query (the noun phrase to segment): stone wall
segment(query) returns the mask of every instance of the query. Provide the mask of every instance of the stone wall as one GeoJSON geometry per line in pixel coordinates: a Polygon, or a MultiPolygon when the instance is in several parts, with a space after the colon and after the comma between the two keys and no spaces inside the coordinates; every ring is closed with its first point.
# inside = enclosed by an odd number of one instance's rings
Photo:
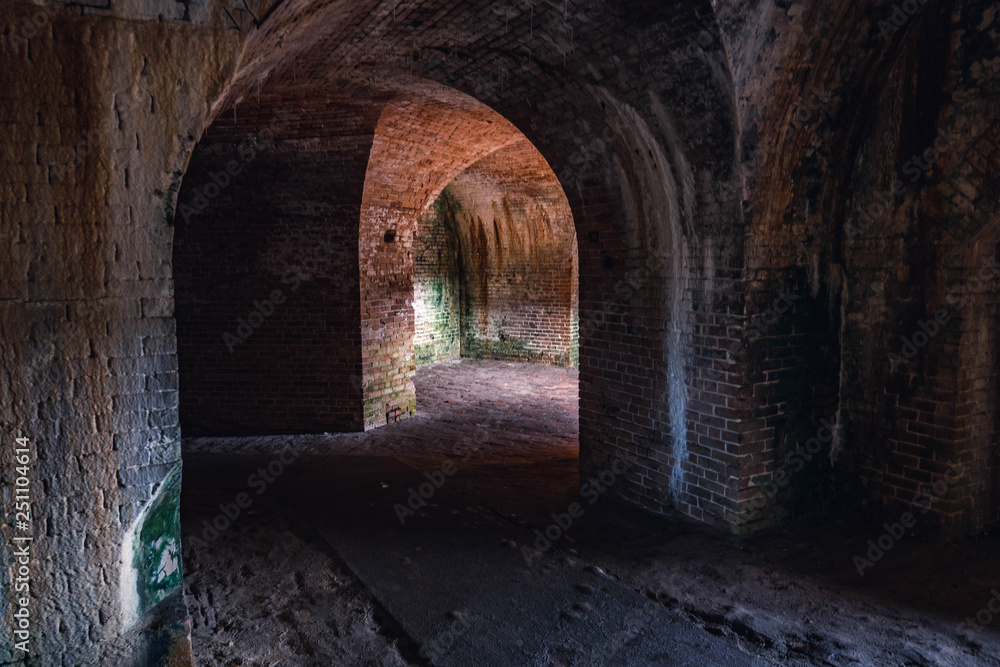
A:
{"type": "Polygon", "coordinates": [[[172,209],[190,151],[208,118],[208,100],[220,97],[233,73],[239,41],[208,13],[180,22],[177,3],[146,3],[85,14],[61,5],[7,2],[0,5],[0,127],[0,255],[0,498],[12,518],[16,474],[15,437],[27,438],[31,519],[26,528],[4,524],[0,541],[0,662],[21,663],[27,656],[15,646],[13,612],[28,600],[31,665],[164,664],[172,658],[191,664],[181,583],[178,507],[181,464],[171,262],[172,209]],[[15,550],[29,545],[29,591],[14,594],[15,550]],[[12,540],[33,535],[30,544],[12,540]]]}

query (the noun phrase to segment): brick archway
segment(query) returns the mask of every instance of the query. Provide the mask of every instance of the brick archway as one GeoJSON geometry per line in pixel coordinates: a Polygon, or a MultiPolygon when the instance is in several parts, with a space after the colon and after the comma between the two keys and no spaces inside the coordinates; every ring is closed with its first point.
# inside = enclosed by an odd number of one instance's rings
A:
{"type": "Polygon", "coordinates": [[[415,255],[415,312],[417,327],[415,350],[418,364],[460,356],[577,365],[579,357],[578,324],[578,245],[570,206],[561,185],[542,155],[524,138],[479,160],[453,180],[420,219],[415,255]]]}
{"type": "MultiPolygon", "coordinates": [[[[466,263],[482,279],[472,286],[476,301],[467,305],[484,318],[480,332],[488,342],[489,292],[498,293],[498,285],[488,286],[487,273],[503,272],[505,261],[518,280],[537,278],[543,283],[558,281],[549,274],[559,274],[565,282],[550,288],[565,297],[558,310],[565,316],[558,334],[565,337],[568,357],[576,272],[575,231],[569,206],[554,174],[542,156],[512,124],[488,107],[452,89],[428,82],[386,105],[377,125],[366,175],[359,231],[359,258],[361,283],[362,369],[366,429],[409,414],[417,408],[411,373],[414,369],[414,254],[419,223],[448,184],[474,217],[476,208],[495,209],[504,224],[490,210],[477,212],[488,217],[489,235],[482,228],[473,239],[467,230],[457,231],[467,249],[475,241],[481,246],[477,258],[469,254],[466,263]],[[542,207],[540,222],[547,222],[547,230],[536,230],[521,241],[515,226],[530,223],[539,216],[526,215],[520,222],[514,220],[513,201],[526,213],[528,205],[542,207]],[[550,244],[557,257],[546,255],[545,243],[550,244]],[[482,189],[492,183],[491,193],[482,189]]],[[[513,292],[505,294],[509,316],[519,321],[532,316],[513,303],[519,298],[513,292]]],[[[546,336],[545,332],[532,333],[528,319],[517,329],[533,339],[546,336]]],[[[543,303],[541,296],[532,301],[543,303]]]]}
{"type": "MultiPolygon", "coordinates": [[[[468,122],[464,130],[447,127],[437,134],[470,143],[464,159],[450,156],[435,178],[419,185],[367,179],[363,190],[339,201],[346,215],[388,215],[379,196],[405,197],[393,221],[385,217],[361,246],[385,250],[388,227],[414,226],[417,211],[466,166],[503,145],[498,128],[506,125],[532,142],[558,177],[569,203],[579,242],[579,267],[581,470],[597,473],[618,459],[629,462],[631,471],[615,491],[628,501],[659,512],[673,505],[691,517],[726,526],[735,525],[737,497],[720,482],[741,465],[741,433],[724,390],[691,402],[695,385],[742,385],[740,370],[719,361],[737,341],[738,312],[726,305],[727,286],[740,277],[727,268],[741,263],[742,243],[707,243],[708,236],[737,240],[741,221],[738,191],[717,186],[732,181],[735,150],[728,99],[732,93],[720,40],[693,61],[665,58],[657,75],[642,66],[638,54],[616,57],[612,79],[597,28],[652,41],[666,54],[688,41],[687,24],[713,25],[709,6],[667,10],[639,21],[629,8],[605,9],[600,16],[533,15],[529,12],[508,18],[460,3],[443,10],[411,6],[404,17],[380,10],[366,15],[332,5],[291,2],[279,5],[262,29],[250,37],[233,84],[214,109],[219,123],[266,119],[276,107],[296,107],[289,125],[296,140],[315,143],[337,134],[338,147],[353,145],[350,170],[337,177],[338,188],[357,186],[364,155],[380,160],[380,142],[391,145],[391,130],[402,134],[406,117],[432,113],[446,126],[459,108],[468,122]],[[572,42],[565,38],[567,21],[580,23],[572,42]],[[724,331],[694,346],[700,331],[724,331]],[[466,28],[480,24],[493,41],[466,28]],[[497,115],[492,130],[485,110],[497,115]]],[[[366,392],[368,407],[363,415],[347,408],[337,419],[353,428],[385,419],[386,397],[409,395],[407,356],[370,361],[342,355],[355,380],[339,393],[366,392]],[[371,385],[375,374],[389,370],[394,378],[371,385]]],[[[408,398],[389,406],[402,412],[410,406],[408,398]]]]}
{"type": "MultiPolygon", "coordinates": [[[[514,126],[488,107],[461,93],[428,81],[412,81],[402,89],[354,87],[299,95],[265,94],[249,109],[241,106],[218,116],[199,143],[178,196],[174,258],[180,370],[185,379],[180,418],[187,434],[289,433],[356,430],[385,423],[387,413],[405,415],[416,409],[413,388],[413,241],[419,218],[450,181],[476,163],[504,192],[520,181],[521,197],[540,201],[551,210],[567,257],[567,283],[576,283],[575,233],[567,200],[546,161],[514,126]]],[[[567,336],[575,293],[566,288],[567,336]]]]}

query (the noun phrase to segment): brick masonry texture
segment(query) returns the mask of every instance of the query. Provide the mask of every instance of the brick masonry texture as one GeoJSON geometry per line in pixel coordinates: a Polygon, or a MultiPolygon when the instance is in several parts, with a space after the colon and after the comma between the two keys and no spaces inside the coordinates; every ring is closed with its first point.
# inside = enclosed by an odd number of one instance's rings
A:
{"type": "MultiPolygon", "coordinates": [[[[997,253],[996,106],[986,101],[997,90],[996,65],[982,66],[982,57],[997,51],[998,31],[977,3],[928,3],[902,27],[880,22],[894,13],[891,5],[871,10],[845,5],[788,12],[778,18],[776,38],[759,61],[735,59],[734,79],[745,100],[742,155],[754,242],[745,267],[750,318],[784,289],[803,298],[738,357],[750,374],[749,417],[741,453],[752,473],[769,478],[780,467],[783,455],[818,434],[821,419],[837,414],[838,432],[805,474],[796,474],[778,499],[781,512],[801,513],[817,506],[859,506],[872,516],[894,518],[914,508],[913,499],[956,462],[967,468],[962,480],[924,514],[916,529],[931,535],[956,536],[980,529],[998,518],[995,348],[991,343],[998,283],[974,278],[997,253]],[[942,307],[951,319],[914,357],[894,370],[891,358],[942,307]],[[792,25],[811,35],[828,20],[859,27],[852,40],[829,36],[812,43],[793,37],[792,25]],[[782,107],[766,100],[789,84],[788,103],[782,107]],[[798,64],[776,76],[763,73],[778,61],[798,64]],[[808,384],[808,391],[792,392],[783,377],[808,384]]],[[[737,50],[752,49],[746,29],[765,15],[723,9],[726,45],[737,50]]],[[[747,528],[780,519],[770,507],[755,511],[743,506],[747,528]]],[[[740,503],[759,493],[746,475],[740,482],[740,503]]],[[[759,47],[766,34],[753,30],[759,47]]]]}
{"type": "Polygon", "coordinates": [[[311,105],[283,105],[276,100],[253,115],[220,118],[198,144],[178,197],[174,251],[180,371],[183,381],[183,400],[180,407],[181,426],[186,434],[292,433],[355,430],[361,427],[361,347],[358,260],[358,224],[367,153],[372,143],[375,115],[333,125],[338,131],[308,138],[311,105]],[[258,127],[276,130],[261,137],[258,127]]]}
{"type": "Polygon", "coordinates": [[[577,294],[577,249],[571,211],[557,180],[540,154],[524,139],[487,156],[456,177],[420,221],[415,276],[417,328],[415,340],[418,362],[462,356],[571,365],[579,357],[575,313],[577,294]]]}
{"type": "Polygon", "coordinates": [[[413,245],[419,218],[450,181],[476,160],[517,138],[518,132],[508,121],[472,98],[441,86],[421,84],[409,99],[389,101],[383,109],[377,126],[364,185],[359,236],[362,319],[362,375],[364,386],[364,422],[366,429],[411,415],[416,411],[416,399],[412,376],[415,366],[413,342],[415,331],[413,300],[413,245]]]}
{"type": "MultiPolygon", "coordinates": [[[[581,473],[588,476],[620,457],[632,465],[615,492],[628,503],[659,513],[669,510],[741,534],[824,509],[895,518],[954,461],[967,471],[921,518],[916,530],[939,538],[973,534],[1000,520],[997,286],[979,274],[997,257],[1000,243],[1000,25],[993,6],[969,0],[929,1],[899,26],[890,23],[894,2],[584,0],[507,6],[478,1],[266,0],[252,13],[229,0],[34,4],[16,0],[0,6],[0,223],[0,475],[10,475],[12,438],[23,434],[36,443],[34,527],[46,535],[36,543],[31,602],[44,664],[186,664],[180,588],[154,606],[147,603],[159,584],[138,568],[153,531],[171,543],[169,489],[180,465],[179,432],[368,429],[414,411],[414,276],[419,222],[445,188],[471,212],[508,196],[512,219],[535,220],[526,199],[545,194],[516,188],[490,160],[527,139],[558,177],[577,237],[581,473]],[[279,288],[286,298],[230,351],[223,338],[279,288]],[[230,162],[243,164],[205,209],[184,219],[185,210],[230,162]],[[800,471],[786,461],[815,436],[821,448],[800,471]],[[924,340],[915,335],[942,308],[950,319],[924,340]],[[904,342],[924,341],[897,364],[904,342]],[[832,436],[817,437],[831,416],[832,436]]],[[[499,314],[487,280],[488,315],[478,330],[492,338],[499,314]]],[[[0,555],[9,565],[10,531],[6,527],[0,555]]]]}
{"type": "Polygon", "coordinates": [[[446,187],[430,209],[419,219],[414,251],[414,300],[415,322],[414,347],[417,365],[461,357],[462,323],[462,290],[467,284],[461,260],[461,248],[458,233],[457,203],[446,187]]]}
{"type": "MultiPolygon", "coordinates": [[[[154,609],[140,599],[157,584],[135,570],[147,516],[170,473],[179,469],[178,382],[171,276],[171,229],[165,213],[196,137],[207,123],[206,100],[223,94],[239,44],[230,34],[202,25],[83,16],[56,5],[41,6],[16,2],[0,5],[0,83],[6,92],[0,104],[0,224],[4,238],[0,255],[0,471],[6,513],[12,487],[14,437],[28,437],[34,452],[32,467],[31,656],[41,664],[135,663],[145,655],[156,661],[184,642],[173,634],[186,618],[178,586],[154,609]],[[178,91],[177,72],[198,72],[178,91]]],[[[2,590],[12,592],[14,529],[5,526],[0,544],[2,590]]],[[[24,657],[13,653],[12,623],[0,628],[0,663],[24,657]]],[[[179,526],[169,529],[169,516],[159,537],[177,546],[179,526]]],[[[0,614],[11,619],[12,597],[4,592],[0,614]]]]}

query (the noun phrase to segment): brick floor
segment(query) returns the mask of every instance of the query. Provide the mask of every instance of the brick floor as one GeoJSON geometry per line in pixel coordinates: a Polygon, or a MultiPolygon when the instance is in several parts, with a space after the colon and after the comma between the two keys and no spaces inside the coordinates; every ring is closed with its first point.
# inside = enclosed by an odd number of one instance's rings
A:
{"type": "Polygon", "coordinates": [[[549,512],[566,507],[578,487],[578,369],[550,365],[463,359],[421,366],[415,374],[418,408],[417,417],[363,433],[223,438],[194,438],[185,440],[185,453],[202,452],[252,454],[264,454],[286,446],[302,454],[375,455],[395,457],[421,470],[437,469],[447,457],[462,463],[453,483],[480,502],[508,514],[547,516],[549,512]]]}

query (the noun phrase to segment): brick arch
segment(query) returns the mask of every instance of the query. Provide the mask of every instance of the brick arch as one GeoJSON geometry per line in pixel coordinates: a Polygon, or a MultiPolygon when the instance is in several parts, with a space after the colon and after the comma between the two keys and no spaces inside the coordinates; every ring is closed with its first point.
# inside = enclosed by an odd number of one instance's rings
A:
{"type": "Polygon", "coordinates": [[[388,91],[389,97],[404,98],[417,86],[434,81],[486,104],[522,132],[550,164],[566,191],[580,242],[581,463],[585,473],[598,472],[620,458],[633,465],[613,494],[658,512],[672,505],[693,517],[729,527],[735,523],[737,496],[725,483],[747,458],[739,450],[738,375],[724,362],[739,315],[731,293],[744,250],[737,240],[743,223],[738,194],[717,186],[730,180],[736,157],[732,80],[709,2],[672,8],[645,1],[609,7],[599,2],[581,2],[571,13],[550,11],[493,12],[491,7],[458,2],[393,9],[393,3],[324,3],[295,0],[278,5],[262,29],[250,36],[230,90],[214,108],[219,117],[252,104],[256,96],[358,95],[358,91],[388,91]],[[699,27],[715,37],[698,44],[698,58],[683,57],[699,27]],[[642,44],[641,48],[621,49],[620,44],[642,44]]]}
{"type": "MultiPolygon", "coordinates": [[[[415,410],[413,383],[412,243],[418,217],[454,177],[483,158],[514,144],[530,145],[516,127],[485,105],[462,93],[435,83],[411,78],[371,87],[348,81],[323,90],[266,91],[218,115],[197,146],[178,198],[174,254],[180,369],[185,379],[181,405],[182,424],[189,434],[349,430],[386,423],[386,413],[401,415],[415,410]],[[311,243],[323,251],[323,257],[312,257],[311,243]]],[[[559,184],[541,155],[531,147],[523,168],[542,165],[549,187],[559,184]]],[[[563,196],[566,219],[572,220],[563,196]]]]}
{"type": "Polygon", "coordinates": [[[572,213],[561,184],[542,155],[524,138],[480,159],[449,183],[432,209],[420,219],[420,250],[432,260],[415,266],[415,287],[424,283],[420,301],[425,318],[417,312],[418,342],[433,348],[417,348],[418,360],[459,356],[575,365],[578,361],[578,246],[572,213]],[[444,356],[433,347],[438,331],[453,336],[444,356]],[[434,304],[443,300],[449,287],[458,310],[443,311],[434,304]],[[428,326],[427,313],[437,315],[439,327],[428,326]],[[454,249],[450,264],[443,236],[454,249]],[[451,332],[439,326],[442,319],[452,326],[451,332]],[[450,283],[437,276],[453,278],[450,283]]]}
{"type": "MultiPolygon", "coordinates": [[[[755,204],[747,226],[744,270],[748,281],[743,304],[745,326],[736,361],[753,396],[751,418],[746,421],[744,436],[755,456],[738,481],[740,504],[739,523],[748,531],[771,525],[790,515],[806,513],[831,504],[834,483],[831,468],[844,439],[842,431],[825,426],[838,423],[841,385],[840,331],[845,282],[856,278],[845,270],[844,229],[855,163],[874,120],[870,110],[889,77],[899,46],[874,39],[875,19],[862,7],[846,5],[809,7],[799,15],[785,10],[779,3],[763,2],[752,8],[725,1],[715,7],[727,29],[726,40],[739,104],[740,161],[732,187],[755,204]],[[832,39],[823,29],[832,23],[840,26],[847,38],[832,39]],[[799,457],[806,442],[814,448],[822,437],[822,453],[799,457]],[[779,37],[768,45],[768,35],[779,37]]],[[[872,175],[881,179],[892,167],[872,175]]]]}
{"type": "MultiPolygon", "coordinates": [[[[527,247],[517,271],[541,281],[559,282],[565,303],[558,303],[558,335],[565,339],[566,360],[570,355],[576,272],[575,233],[567,199],[547,162],[514,125],[488,107],[461,92],[430,82],[415,82],[384,107],[375,131],[365,182],[359,230],[359,259],[361,272],[362,358],[366,428],[384,423],[387,414],[401,416],[416,410],[416,399],[413,385],[415,316],[412,305],[414,265],[413,248],[419,220],[448,183],[470,212],[496,204],[510,208],[514,201],[523,213],[531,205],[541,205],[560,228],[548,237],[543,234],[527,239],[527,247]],[[537,256],[539,252],[555,253],[566,265],[562,268],[554,258],[537,256]],[[486,192],[487,182],[495,186],[486,192]],[[554,270],[561,278],[550,276],[554,270]]],[[[519,236],[514,226],[532,221],[530,214],[515,220],[512,211],[502,232],[498,225],[484,244],[493,249],[483,261],[488,262],[513,241],[515,254],[519,236]]],[[[499,289],[483,285],[476,295],[478,311],[488,320],[488,293],[499,289]]],[[[485,320],[477,330],[489,345],[488,325],[485,320]]],[[[483,272],[504,270],[495,262],[478,268],[483,272]]],[[[467,234],[459,234],[466,250],[470,241],[467,234]]]]}
{"type": "Polygon", "coordinates": [[[413,341],[414,332],[413,291],[413,243],[419,217],[454,177],[485,156],[521,138],[517,129],[492,109],[452,89],[426,82],[401,93],[384,107],[376,127],[365,177],[359,226],[359,254],[361,301],[362,374],[365,428],[370,428],[416,411],[416,397],[411,374],[415,368],[413,341]]]}

